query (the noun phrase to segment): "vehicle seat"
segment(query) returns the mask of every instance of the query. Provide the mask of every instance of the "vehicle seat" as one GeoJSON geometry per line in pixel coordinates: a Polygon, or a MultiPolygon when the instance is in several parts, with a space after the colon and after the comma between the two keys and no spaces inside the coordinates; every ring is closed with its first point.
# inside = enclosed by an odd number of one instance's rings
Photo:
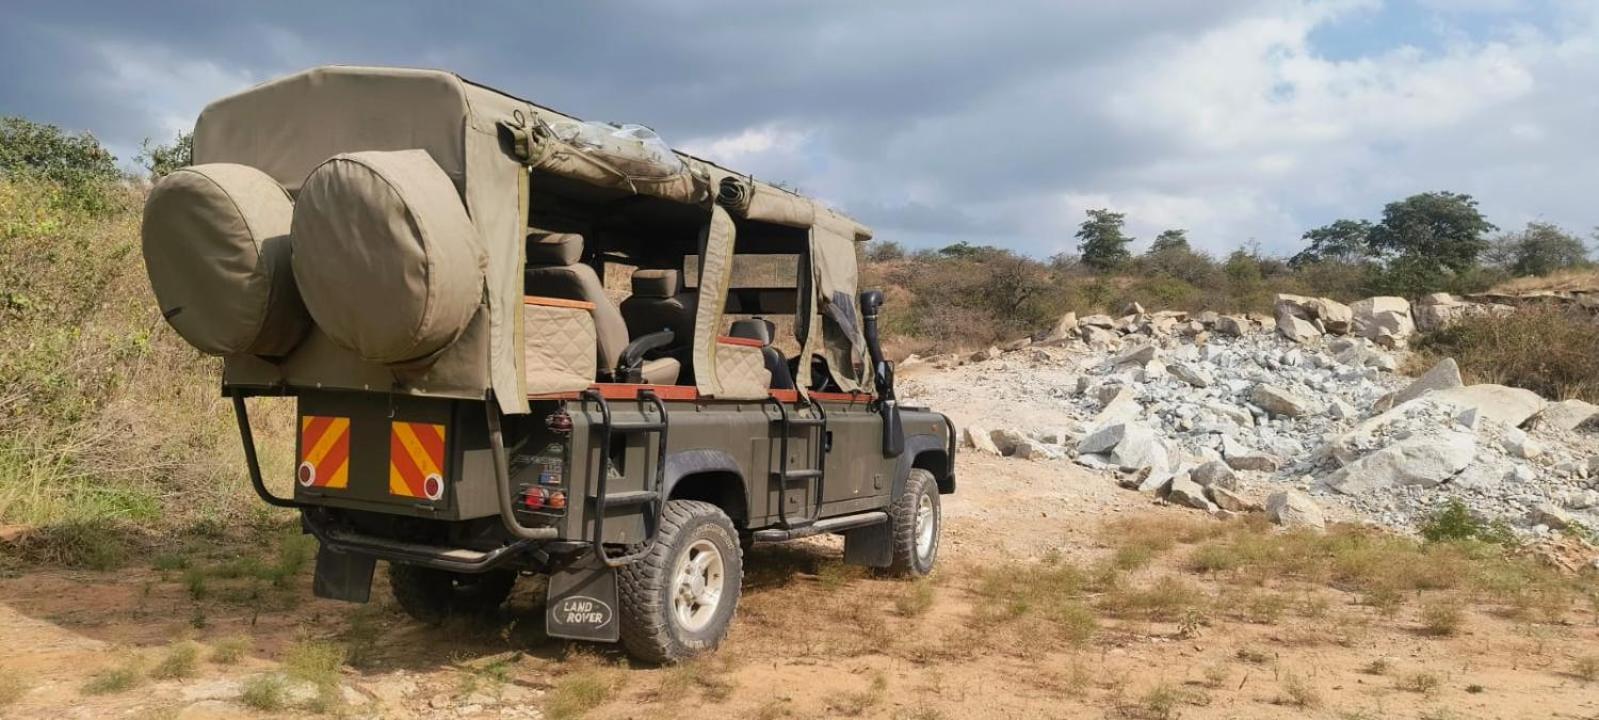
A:
{"type": "Polygon", "coordinates": [[[781,351],[771,345],[775,334],[775,324],[768,319],[758,318],[735,320],[728,331],[731,337],[760,341],[762,353],[767,370],[771,373],[770,389],[790,390],[795,388],[788,364],[781,351]]]}
{"type": "Polygon", "coordinates": [[[656,353],[661,356],[673,358],[679,361],[681,369],[678,380],[680,384],[693,384],[691,365],[692,338],[697,304],[697,294],[682,292],[678,271],[670,269],[639,269],[632,274],[632,295],[620,303],[620,313],[631,336],[638,337],[664,329],[671,329],[676,334],[671,345],[656,353]]]}
{"type": "MultiPolygon", "coordinates": [[[[601,380],[609,380],[618,367],[620,358],[629,341],[628,329],[617,307],[609,300],[594,269],[580,262],[583,252],[583,237],[576,234],[534,234],[528,236],[526,269],[524,279],[527,294],[589,302],[594,305],[593,316],[597,338],[597,365],[601,371],[601,380]]],[[[675,384],[680,364],[670,357],[644,363],[642,371],[647,384],[675,384]]]]}

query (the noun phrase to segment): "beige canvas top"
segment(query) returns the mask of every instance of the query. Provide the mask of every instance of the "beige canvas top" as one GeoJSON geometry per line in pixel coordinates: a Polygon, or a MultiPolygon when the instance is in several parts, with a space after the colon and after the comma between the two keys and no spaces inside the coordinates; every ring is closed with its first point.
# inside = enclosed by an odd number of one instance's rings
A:
{"type": "MultiPolygon", "coordinates": [[[[816,201],[680,152],[685,171],[668,178],[633,178],[557,140],[547,130],[551,124],[574,118],[440,71],[392,68],[330,66],[316,68],[259,85],[208,105],[197,121],[194,138],[194,163],[236,163],[259,168],[296,196],[309,172],[334,155],[364,151],[426,150],[459,191],[487,259],[483,307],[460,337],[426,368],[380,366],[340,355],[341,349],[316,329],[291,355],[269,362],[247,354],[227,358],[224,382],[248,385],[316,385],[478,399],[491,388],[506,412],[527,412],[520,322],[528,169],[706,208],[706,228],[711,228],[713,204],[747,220],[812,229],[814,328],[824,315],[840,315],[838,290],[845,290],[853,306],[855,267],[853,243],[870,239],[870,229],[816,201]]],[[[857,330],[823,342],[827,332],[808,334],[807,349],[838,363],[840,353],[860,354],[864,347],[833,347],[860,341],[857,330]]]]}

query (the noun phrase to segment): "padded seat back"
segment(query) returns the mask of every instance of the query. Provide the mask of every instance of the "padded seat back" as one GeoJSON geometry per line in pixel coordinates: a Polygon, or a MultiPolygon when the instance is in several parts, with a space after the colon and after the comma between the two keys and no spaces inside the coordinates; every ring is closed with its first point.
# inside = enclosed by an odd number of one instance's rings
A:
{"type": "Polygon", "coordinates": [[[594,305],[593,318],[597,336],[597,366],[603,374],[616,369],[621,355],[629,340],[628,328],[616,306],[609,299],[599,278],[592,268],[582,263],[583,237],[575,234],[535,234],[528,237],[525,276],[525,291],[531,295],[586,301],[594,305]]]}
{"type": "Polygon", "coordinates": [[[775,324],[769,320],[757,317],[750,319],[737,320],[732,323],[729,332],[730,337],[754,340],[761,342],[761,350],[766,367],[771,374],[770,388],[775,389],[790,390],[796,388],[786,360],[782,353],[772,345],[775,334],[775,324]]]}

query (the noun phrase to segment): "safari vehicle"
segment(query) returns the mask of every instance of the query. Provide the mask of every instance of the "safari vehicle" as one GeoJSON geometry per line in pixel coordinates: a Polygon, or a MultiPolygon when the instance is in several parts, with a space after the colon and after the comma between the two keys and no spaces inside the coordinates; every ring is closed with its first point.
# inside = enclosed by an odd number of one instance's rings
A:
{"type": "Polygon", "coordinates": [[[670,663],[713,648],[726,636],[740,595],[744,547],[826,533],[843,535],[844,560],[908,577],[931,573],[939,551],[940,495],[954,492],[954,428],[945,416],[899,404],[876,337],[879,293],[857,293],[856,244],[870,238],[869,229],[813,200],[671,149],[645,128],[584,122],[441,71],[326,66],[266,83],[208,105],[194,128],[194,164],[155,185],[144,210],[143,247],[155,296],[167,321],[196,348],[222,357],[222,389],[234,405],[252,486],[266,504],[299,510],[304,529],[320,541],[313,590],[321,597],[367,602],[377,560],[384,560],[397,603],[422,622],[500,605],[520,574],[547,574],[546,626],[550,636],[622,643],[641,660],[670,663]],[[292,497],[271,493],[258,461],[246,399],[292,395],[298,406],[297,462],[292,497]],[[789,269],[750,283],[738,269],[763,264],[789,269]]]}

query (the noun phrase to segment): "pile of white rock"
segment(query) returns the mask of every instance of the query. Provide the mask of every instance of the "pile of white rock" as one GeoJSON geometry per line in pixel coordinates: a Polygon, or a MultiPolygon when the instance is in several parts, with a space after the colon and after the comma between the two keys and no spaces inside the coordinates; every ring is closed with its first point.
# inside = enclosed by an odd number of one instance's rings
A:
{"type": "Polygon", "coordinates": [[[1599,460],[1589,461],[1599,440],[1586,430],[1599,408],[1580,401],[1550,403],[1529,391],[1496,385],[1465,385],[1453,360],[1447,360],[1413,381],[1396,373],[1406,340],[1416,330],[1409,305],[1399,298],[1372,298],[1348,306],[1325,299],[1279,296],[1270,332],[1259,317],[1146,313],[1134,306],[1122,318],[1067,318],[1044,338],[944,364],[982,363],[971,369],[1002,385],[1007,366],[1054,368],[1071,375],[1047,390],[1078,421],[1062,428],[965,428],[966,442],[979,451],[1030,459],[1070,461],[1114,475],[1124,485],[1185,505],[1223,515],[1264,510],[1279,522],[1318,525],[1323,521],[1312,496],[1329,496],[1383,524],[1412,529],[1451,497],[1461,499],[1482,517],[1507,519],[1525,531],[1539,534],[1599,525],[1599,460]]]}

